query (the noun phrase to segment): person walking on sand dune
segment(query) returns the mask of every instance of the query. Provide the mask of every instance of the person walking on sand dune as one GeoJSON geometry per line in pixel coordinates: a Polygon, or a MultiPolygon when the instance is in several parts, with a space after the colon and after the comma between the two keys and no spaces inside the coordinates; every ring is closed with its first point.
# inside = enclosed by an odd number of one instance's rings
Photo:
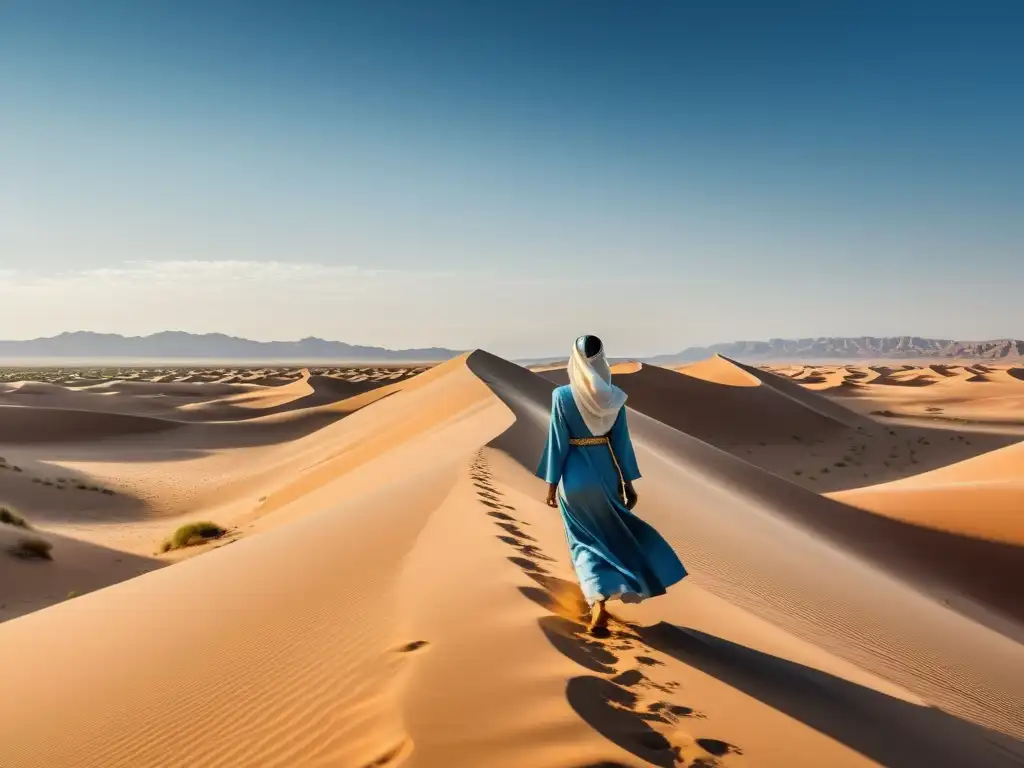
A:
{"type": "Polygon", "coordinates": [[[568,362],[569,385],[556,388],[552,396],[552,412],[546,446],[536,475],[549,483],[547,505],[560,508],[572,563],[584,596],[591,608],[590,631],[604,628],[609,620],[605,602],[615,599],[634,603],[663,593],[688,574],[673,550],[656,530],[631,512],[639,499],[632,482],[641,478],[628,428],[625,408],[626,394],[611,382],[612,377],[600,338],[590,335],[577,338],[568,362]]]}

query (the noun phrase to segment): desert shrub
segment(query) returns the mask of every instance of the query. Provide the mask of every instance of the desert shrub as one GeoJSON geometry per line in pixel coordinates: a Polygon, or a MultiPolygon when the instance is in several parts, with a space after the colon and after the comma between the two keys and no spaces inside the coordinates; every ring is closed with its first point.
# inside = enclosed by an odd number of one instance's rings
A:
{"type": "Polygon", "coordinates": [[[37,559],[52,560],[50,552],[52,545],[44,539],[32,536],[34,537],[21,537],[8,546],[8,553],[13,556],[25,559],[37,559]]]}
{"type": "Polygon", "coordinates": [[[176,549],[203,544],[207,541],[222,537],[227,531],[214,523],[206,521],[202,521],[185,525],[177,529],[172,536],[163,543],[161,551],[165,552],[176,549]]]}
{"type": "Polygon", "coordinates": [[[4,524],[27,529],[31,527],[18,513],[8,507],[0,506],[0,524],[4,524]]]}

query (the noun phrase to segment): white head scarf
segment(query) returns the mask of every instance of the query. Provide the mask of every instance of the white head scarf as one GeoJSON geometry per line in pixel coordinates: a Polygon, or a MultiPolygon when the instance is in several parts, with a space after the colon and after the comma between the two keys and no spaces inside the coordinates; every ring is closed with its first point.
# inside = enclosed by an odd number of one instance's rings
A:
{"type": "Polygon", "coordinates": [[[587,358],[584,353],[585,337],[579,337],[573,346],[568,365],[568,375],[573,398],[587,427],[594,436],[605,436],[611,429],[620,411],[628,396],[619,388],[611,383],[611,372],[604,354],[603,345],[594,356],[587,358]]]}

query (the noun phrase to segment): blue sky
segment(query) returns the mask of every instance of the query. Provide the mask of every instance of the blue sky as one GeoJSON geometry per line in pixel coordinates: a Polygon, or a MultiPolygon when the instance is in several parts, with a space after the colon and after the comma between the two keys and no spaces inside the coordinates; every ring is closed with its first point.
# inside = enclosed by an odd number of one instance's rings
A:
{"type": "Polygon", "coordinates": [[[1020,298],[1024,281],[1024,9],[1015,2],[561,2],[284,2],[6,0],[0,14],[0,335],[18,339],[78,328],[135,334],[170,328],[282,339],[312,335],[386,346],[484,347],[508,355],[560,353],[579,332],[600,333],[613,354],[647,354],[718,341],[776,336],[902,334],[971,338],[1024,335],[1020,298]]]}

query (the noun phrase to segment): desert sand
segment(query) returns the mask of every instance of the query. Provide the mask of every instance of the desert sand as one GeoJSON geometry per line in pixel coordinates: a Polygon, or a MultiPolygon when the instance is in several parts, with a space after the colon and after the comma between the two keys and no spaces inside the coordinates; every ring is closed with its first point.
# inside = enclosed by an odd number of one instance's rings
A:
{"type": "Polygon", "coordinates": [[[0,380],[0,499],[32,527],[0,524],[0,767],[351,766],[613,768],[617,766],[1007,766],[1024,764],[1024,456],[1018,444],[1024,381],[1010,367],[780,367],[773,372],[719,357],[674,371],[637,364],[615,366],[616,381],[629,393],[629,417],[641,469],[639,513],[664,533],[692,574],[668,594],[637,606],[614,603],[610,635],[588,636],[558,514],[543,504],[545,485],[532,475],[543,447],[552,389],[565,371],[536,373],[480,351],[428,369],[349,369],[9,371],[0,380]],[[199,545],[161,553],[161,543],[182,523],[215,521],[226,533],[199,545]],[[51,560],[10,555],[26,536],[49,540],[51,560]]]}

